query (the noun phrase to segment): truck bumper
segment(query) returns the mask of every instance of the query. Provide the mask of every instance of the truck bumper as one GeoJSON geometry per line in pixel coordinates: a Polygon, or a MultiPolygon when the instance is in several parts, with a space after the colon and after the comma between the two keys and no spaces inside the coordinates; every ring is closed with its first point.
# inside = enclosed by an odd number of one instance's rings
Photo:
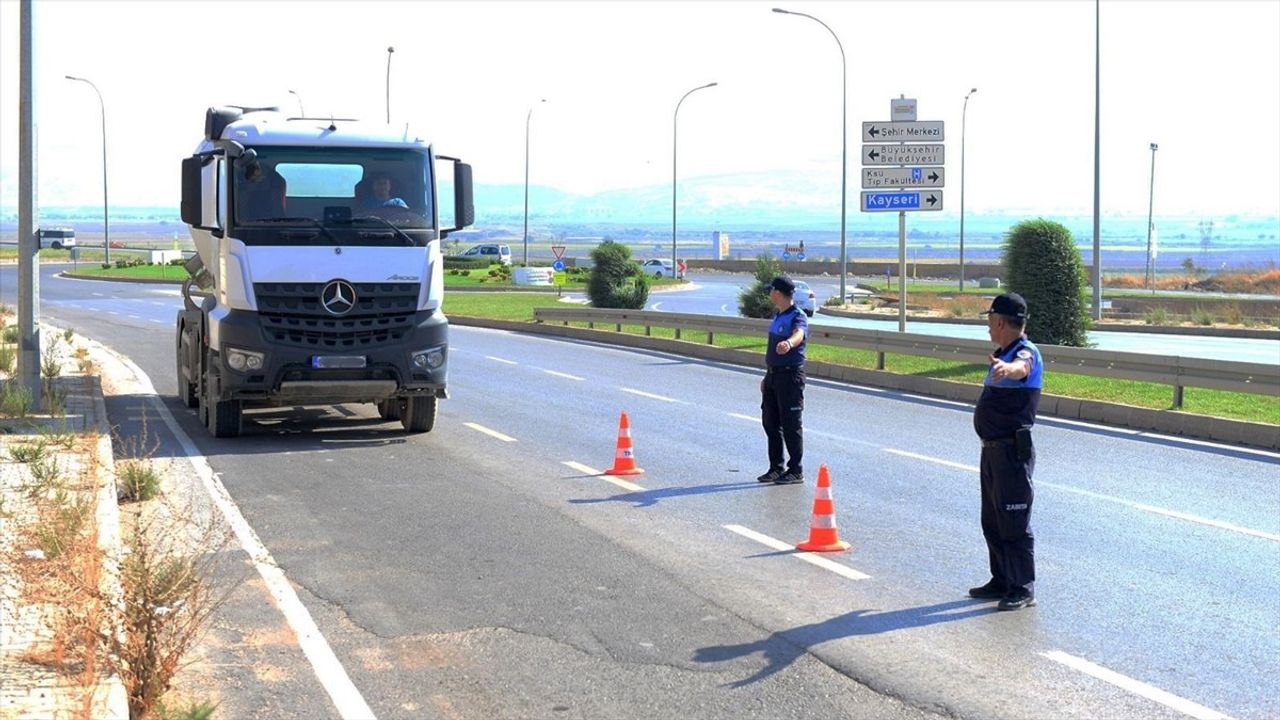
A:
{"type": "Polygon", "coordinates": [[[448,356],[447,348],[448,320],[441,312],[421,311],[415,314],[412,326],[397,339],[364,346],[331,348],[305,342],[283,343],[270,341],[257,313],[233,310],[219,321],[218,334],[220,345],[211,359],[217,366],[219,378],[214,392],[220,400],[241,400],[264,405],[337,404],[351,402],[376,402],[390,398],[424,395],[446,398],[448,356]],[[229,361],[235,351],[261,354],[261,368],[234,368],[229,361]],[[425,361],[428,354],[435,355],[439,365],[430,365],[425,361]]]}

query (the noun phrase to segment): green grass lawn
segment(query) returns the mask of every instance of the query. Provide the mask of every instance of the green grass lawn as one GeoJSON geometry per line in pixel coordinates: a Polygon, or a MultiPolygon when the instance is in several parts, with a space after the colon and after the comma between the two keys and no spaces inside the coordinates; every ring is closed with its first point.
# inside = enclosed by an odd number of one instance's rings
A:
{"type": "Polygon", "coordinates": [[[182,266],[166,265],[146,265],[124,268],[115,268],[105,269],[101,267],[101,263],[86,263],[82,262],[78,268],[74,270],[74,274],[98,277],[103,277],[129,279],[169,280],[177,282],[184,280],[188,277],[188,273],[182,266]]]}
{"type": "MultiPolygon", "coordinates": [[[[40,262],[71,262],[70,250],[55,250],[48,247],[39,251],[40,262]]],[[[79,261],[82,265],[87,264],[98,266],[103,260],[105,256],[103,250],[99,249],[95,250],[81,249],[79,253],[79,261]]],[[[18,248],[11,246],[0,247],[0,260],[16,260],[18,256],[18,248]]]]}
{"type": "MultiPolygon", "coordinates": [[[[1172,404],[1172,387],[1167,385],[1076,375],[1050,370],[1046,375],[1044,392],[1076,398],[1107,401],[1155,409],[1170,409],[1172,404]]],[[[1197,388],[1186,388],[1182,411],[1227,418],[1280,425],[1280,398],[1197,388]]],[[[454,294],[447,297],[445,307],[447,314],[454,315],[532,322],[534,308],[559,305],[554,297],[496,293],[481,295],[454,294]]],[[[984,362],[962,363],[923,357],[890,354],[886,356],[886,371],[975,384],[981,383],[987,368],[984,362]]],[[[813,360],[869,369],[875,368],[876,354],[872,351],[825,346],[816,342],[807,350],[807,357],[813,360]]],[[[763,355],[765,342],[761,337],[716,334],[714,345],[763,355]]],[[[674,338],[674,329],[652,328],[653,337],[674,338]]],[[[686,331],[682,339],[694,342],[705,342],[705,335],[686,331]]],[[[623,325],[623,332],[643,335],[644,327],[623,325]]],[[[611,330],[613,326],[597,324],[597,329],[611,330]]],[[[574,323],[580,327],[586,327],[586,323],[574,323]]]]}

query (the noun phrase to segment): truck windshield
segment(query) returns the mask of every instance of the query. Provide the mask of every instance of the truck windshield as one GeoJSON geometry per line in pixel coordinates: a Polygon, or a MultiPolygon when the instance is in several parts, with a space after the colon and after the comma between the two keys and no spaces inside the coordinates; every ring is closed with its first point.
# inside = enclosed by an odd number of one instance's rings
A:
{"type": "Polygon", "coordinates": [[[436,236],[433,222],[431,165],[424,150],[351,148],[255,147],[258,162],[250,166],[233,163],[231,196],[234,236],[248,244],[299,244],[424,245],[436,236]]]}

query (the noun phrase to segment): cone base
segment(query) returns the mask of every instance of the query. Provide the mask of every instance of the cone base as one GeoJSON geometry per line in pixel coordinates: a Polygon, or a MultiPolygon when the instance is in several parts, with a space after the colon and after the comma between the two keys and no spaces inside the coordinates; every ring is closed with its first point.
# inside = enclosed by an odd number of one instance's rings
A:
{"type": "Polygon", "coordinates": [[[842,541],[838,541],[830,544],[820,544],[808,542],[801,543],[796,546],[797,549],[809,552],[837,552],[847,550],[852,547],[849,543],[842,541]]]}
{"type": "Polygon", "coordinates": [[[604,475],[617,476],[623,476],[642,475],[645,471],[640,468],[633,468],[635,469],[624,470],[610,469],[605,471],[604,475]]]}

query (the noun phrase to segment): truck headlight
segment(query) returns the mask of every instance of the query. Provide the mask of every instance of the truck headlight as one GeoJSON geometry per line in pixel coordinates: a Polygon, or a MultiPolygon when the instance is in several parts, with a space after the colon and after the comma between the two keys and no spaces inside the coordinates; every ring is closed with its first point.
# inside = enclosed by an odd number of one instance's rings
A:
{"type": "Polygon", "coordinates": [[[226,364],[232,369],[238,371],[243,371],[248,370],[253,371],[262,369],[264,367],[265,357],[263,353],[229,347],[226,350],[226,364]]]}
{"type": "Polygon", "coordinates": [[[444,364],[445,358],[445,349],[442,345],[417,352],[412,355],[412,362],[415,368],[426,370],[432,370],[440,368],[444,364]]]}

